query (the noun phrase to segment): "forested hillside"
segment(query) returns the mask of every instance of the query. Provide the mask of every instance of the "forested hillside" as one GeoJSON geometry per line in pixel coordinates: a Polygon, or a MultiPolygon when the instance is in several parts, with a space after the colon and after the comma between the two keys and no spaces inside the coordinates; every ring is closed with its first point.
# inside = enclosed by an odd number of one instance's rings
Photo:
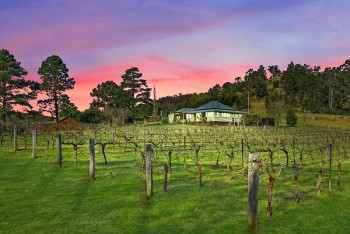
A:
{"type": "Polygon", "coordinates": [[[278,112],[292,108],[301,112],[306,112],[336,114],[350,114],[350,60],[346,60],[343,64],[337,67],[329,67],[321,70],[320,66],[312,66],[305,64],[296,64],[292,62],[287,66],[286,70],[281,71],[277,65],[268,66],[267,70],[262,64],[256,70],[250,69],[245,73],[244,77],[237,77],[221,85],[218,84],[210,88],[204,93],[182,94],[160,98],[159,103],[159,107],[166,113],[178,110],[183,107],[197,107],[211,100],[216,100],[237,109],[247,111],[249,102],[250,108],[254,108],[255,103],[259,105],[263,102],[266,111],[266,115],[273,115],[278,112]]]}

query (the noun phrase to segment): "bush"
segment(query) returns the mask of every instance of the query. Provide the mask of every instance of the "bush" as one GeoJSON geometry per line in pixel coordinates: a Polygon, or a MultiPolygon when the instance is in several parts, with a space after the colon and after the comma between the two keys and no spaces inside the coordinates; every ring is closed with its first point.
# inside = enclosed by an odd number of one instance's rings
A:
{"type": "Polygon", "coordinates": [[[160,124],[169,124],[169,121],[168,117],[163,117],[160,122],[162,123],[160,124]]]}
{"type": "Polygon", "coordinates": [[[261,125],[261,119],[259,115],[246,114],[248,115],[244,115],[243,119],[244,121],[244,125],[247,126],[252,126],[261,125]]]}
{"type": "Polygon", "coordinates": [[[292,108],[288,110],[286,116],[286,123],[288,127],[292,127],[296,126],[297,122],[297,117],[293,109],[292,108]]]}

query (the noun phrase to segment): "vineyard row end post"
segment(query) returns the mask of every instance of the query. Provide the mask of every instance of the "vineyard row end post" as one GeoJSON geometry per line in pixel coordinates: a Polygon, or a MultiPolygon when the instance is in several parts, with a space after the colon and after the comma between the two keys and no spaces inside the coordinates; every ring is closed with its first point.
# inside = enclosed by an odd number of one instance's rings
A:
{"type": "Polygon", "coordinates": [[[146,179],[147,193],[147,198],[151,198],[153,195],[153,183],[152,166],[152,148],[151,144],[147,144],[146,147],[145,151],[146,169],[146,179]]]}
{"type": "Polygon", "coordinates": [[[254,153],[250,153],[249,155],[248,168],[248,224],[249,228],[253,229],[257,229],[258,223],[258,200],[259,180],[259,176],[260,160],[259,155],[254,153]]]}
{"type": "Polygon", "coordinates": [[[58,134],[57,137],[57,163],[59,167],[62,167],[62,138],[61,134],[58,134]]]}
{"type": "Polygon", "coordinates": [[[90,174],[90,180],[95,180],[95,154],[94,139],[90,139],[89,142],[89,150],[90,166],[89,170],[90,174]]]}

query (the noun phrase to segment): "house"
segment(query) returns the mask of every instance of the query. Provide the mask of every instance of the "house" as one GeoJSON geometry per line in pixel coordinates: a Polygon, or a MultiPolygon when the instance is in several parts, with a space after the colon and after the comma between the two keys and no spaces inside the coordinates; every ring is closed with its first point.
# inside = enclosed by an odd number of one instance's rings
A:
{"type": "Polygon", "coordinates": [[[70,116],[66,116],[68,117],[61,118],[59,119],[59,123],[73,124],[78,123],[70,116]]]}
{"type": "Polygon", "coordinates": [[[239,111],[232,108],[217,101],[212,101],[194,109],[192,108],[183,108],[170,115],[169,116],[169,121],[170,123],[174,122],[179,121],[190,123],[205,123],[209,122],[218,123],[224,123],[241,124],[242,120],[242,117],[245,112],[239,111]]]}

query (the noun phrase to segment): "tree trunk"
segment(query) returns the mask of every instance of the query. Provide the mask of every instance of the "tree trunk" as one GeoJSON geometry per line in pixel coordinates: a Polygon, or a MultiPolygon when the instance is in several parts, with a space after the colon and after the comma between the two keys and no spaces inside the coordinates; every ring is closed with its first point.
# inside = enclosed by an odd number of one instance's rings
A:
{"type": "Polygon", "coordinates": [[[268,195],[267,210],[267,215],[268,217],[272,217],[272,209],[273,193],[273,187],[275,179],[274,175],[269,177],[268,188],[268,192],[267,197],[268,195]]]}
{"type": "Polygon", "coordinates": [[[104,159],[104,163],[107,164],[107,160],[105,152],[105,149],[106,145],[105,144],[101,144],[101,149],[104,159]]]}

